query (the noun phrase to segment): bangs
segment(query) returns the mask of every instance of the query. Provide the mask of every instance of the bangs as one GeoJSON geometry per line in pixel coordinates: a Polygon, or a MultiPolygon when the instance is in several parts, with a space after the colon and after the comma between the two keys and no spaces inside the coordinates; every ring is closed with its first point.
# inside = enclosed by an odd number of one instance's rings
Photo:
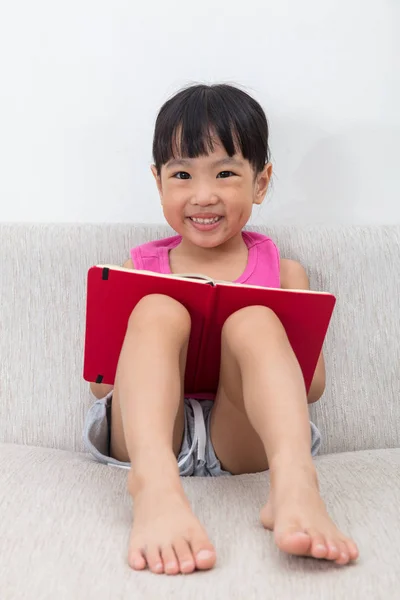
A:
{"type": "Polygon", "coordinates": [[[194,158],[207,155],[214,151],[214,144],[218,140],[230,157],[240,152],[251,164],[257,172],[262,170],[269,158],[268,141],[268,127],[265,115],[258,103],[244,92],[237,88],[223,84],[212,86],[198,85],[182,90],[161,108],[156,123],[153,145],[153,155],[158,174],[163,166],[173,158],[194,158]]]}

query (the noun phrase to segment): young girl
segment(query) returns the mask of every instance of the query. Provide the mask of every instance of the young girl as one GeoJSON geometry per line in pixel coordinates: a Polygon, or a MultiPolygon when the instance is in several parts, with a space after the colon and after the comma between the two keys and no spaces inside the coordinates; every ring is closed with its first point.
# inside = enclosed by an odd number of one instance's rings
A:
{"type": "MultiPolygon", "coordinates": [[[[178,574],[213,568],[217,554],[202,525],[193,513],[181,485],[180,476],[221,476],[270,471],[270,496],[261,510],[261,524],[273,531],[277,546],[286,553],[330,560],[343,565],[359,556],[355,543],[340,532],[329,517],[319,493],[316,471],[312,458],[320,444],[319,432],[309,420],[307,404],[318,401],[325,388],[325,363],[321,352],[308,397],[300,368],[281,323],[272,310],[256,305],[235,312],[223,326],[219,386],[214,399],[196,398],[182,387],[191,325],[190,316],[184,306],[169,297],[155,294],[142,299],[130,316],[118,364],[114,386],[92,383],[91,390],[98,400],[89,411],[85,429],[85,446],[103,463],[129,467],[128,488],[134,502],[134,519],[128,555],[129,566],[137,570],[148,568],[155,573],[178,574]]],[[[273,171],[269,158],[267,118],[259,104],[246,93],[229,85],[196,85],[179,92],[162,106],[156,122],[153,146],[154,161],[153,170],[166,220],[179,235],[133,248],[125,267],[164,273],[202,272],[212,278],[273,287],[310,289],[305,269],[296,261],[280,258],[278,249],[270,237],[242,230],[250,218],[253,204],[262,204],[273,171]]]]}

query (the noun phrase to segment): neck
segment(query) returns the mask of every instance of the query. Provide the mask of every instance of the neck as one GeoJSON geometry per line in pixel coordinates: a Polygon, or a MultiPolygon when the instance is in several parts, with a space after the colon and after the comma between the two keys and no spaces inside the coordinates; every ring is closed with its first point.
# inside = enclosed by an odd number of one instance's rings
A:
{"type": "Polygon", "coordinates": [[[243,239],[241,230],[234,236],[219,246],[210,248],[204,248],[200,246],[197,246],[184,238],[182,240],[178,247],[181,252],[189,259],[195,260],[201,263],[205,263],[209,261],[214,261],[227,253],[233,254],[243,249],[246,245],[243,239]]]}

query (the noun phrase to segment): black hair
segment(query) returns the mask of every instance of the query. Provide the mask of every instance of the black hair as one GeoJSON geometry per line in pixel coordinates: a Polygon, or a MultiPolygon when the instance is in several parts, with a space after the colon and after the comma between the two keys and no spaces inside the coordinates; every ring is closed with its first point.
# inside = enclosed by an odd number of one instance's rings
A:
{"type": "Polygon", "coordinates": [[[236,87],[226,84],[205,85],[200,83],[183,89],[162,105],[156,120],[153,142],[153,157],[158,175],[162,167],[179,152],[182,158],[193,158],[207,154],[213,150],[212,136],[216,135],[231,158],[238,150],[250,162],[256,174],[262,171],[270,156],[268,143],[269,133],[267,118],[260,104],[247,93],[236,87]]]}

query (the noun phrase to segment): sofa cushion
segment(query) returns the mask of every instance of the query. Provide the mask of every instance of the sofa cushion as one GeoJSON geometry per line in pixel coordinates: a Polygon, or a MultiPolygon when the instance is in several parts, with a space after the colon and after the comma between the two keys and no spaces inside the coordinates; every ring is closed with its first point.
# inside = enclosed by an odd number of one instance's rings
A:
{"type": "MultiPolygon", "coordinates": [[[[82,377],[87,269],[95,263],[123,263],[128,257],[130,247],[172,233],[165,227],[112,224],[0,224],[2,267],[0,283],[0,441],[83,451],[82,432],[85,414],[94,399],[82,377]]],[[[277,241],[282,257],[300,260],[308,270],[312,289],[332,291],[338,298],[326,342],[327,388],[322,400],[311,407],[311,417],[322,432],[322,453],[400,446],[399,308],[400,286],[400,226],[369,226],[303,227],[276,226],[257,228],[277,241]]]]}
{"type": "Polygon", "coordinates": [[[1,547],[0,574],[1,598],[24,600],[86,600],[133,599],[158,600],[166,598],[253,600],[260,598],[286,600],[388,599],[398,597],[400,553],[400,450],[393,449],[326,455],[316,458],[322,493],[332,516],[340,527],[359,543],[360,558],[357,564],[342,568],[326,562],[287,556],[276,549],[270,532],[265,531],[259,523],[258,513],[268,494],[268,473],[235,477],[183,479],[183,483],[194,509],[206,527],[217,548],[219,565],[212,572],[173,577],[152,575],[148,572],[135,573],[127,566],[126,555],[131,523],[131,502],[126,490],[126,472],[93,462],[89,455],[35,447],[1,444],[0,449],[1,468],[0,473],[0,543],[1,547]]]}

